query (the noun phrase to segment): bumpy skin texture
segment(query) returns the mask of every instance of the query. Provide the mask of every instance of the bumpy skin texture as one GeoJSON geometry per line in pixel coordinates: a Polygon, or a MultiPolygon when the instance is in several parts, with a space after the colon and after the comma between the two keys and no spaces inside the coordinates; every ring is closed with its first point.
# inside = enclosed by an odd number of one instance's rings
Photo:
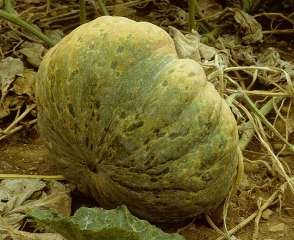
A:
{"type": "Polygon", "coordinates": [[[201,66],[194,61],[187,59],[178,59],[173,41],[165,31],[149,23],[138,23],[122,17],[101,17],[76,29],[48,52],[42,62],[37,75],[36,90],[39,114],[38,121],[41,134],[65,177],[76,184],[82,192],[93,195],[104,208],[113,208],[124,203],[133,214],[145,219],[158,222],[175,222],[207,212],[211,212],[225,199],[234,181],[236,173],[238,140],[236,123],[230,109],[220,97],[212,84],[207,82],[205,74],[201,66]]]}

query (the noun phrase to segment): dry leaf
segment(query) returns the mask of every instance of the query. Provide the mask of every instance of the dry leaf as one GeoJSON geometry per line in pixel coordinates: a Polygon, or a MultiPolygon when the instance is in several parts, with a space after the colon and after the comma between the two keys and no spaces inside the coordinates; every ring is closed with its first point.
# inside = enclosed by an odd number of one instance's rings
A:
{"type": "Polygon", "coordinates": [[[14,111],[20,109],[24,103],[27,99],[28,98],[24,96],[12,95],[10,96],[8,96],[4,99],[3,104],[7,110],[8,111],[14,111]]]}
{"type": "Polygon", "coordinates": [[[215,0],[201,0],[203,1],[199,1],[199,4],[200,8],[202,11],[203,16],[211,16],[217,13],[222,11],[223,9],[221,5],[215,0]]]}
{"type": "Polygon", "coordinates": [[[42,44],[27,42],[26,42],[20,46],[23,47],[18,51],[27,57],[28,62],[34,66],[35,67],[39,67],[41,61],[45,50],[44,46],[42,44]]]}
{"type": "Polygon", "coordinates": [[[22,62],[21,60],[16,58],[8,57],[0,62],[0,70],[1,68],[0,75],[1,92],[0,107],[0,119],[10,114],[10,111],[9,107],[10,103],[6,100],[5,99],[8,92],[11,87],[12,82],[14,81],[17,76],[23,76],[24,71],[24,67],[22,62]]]}
{"type": "Polygon", "coordinates": [[[48,186],[45,182],[39,179],[15,179],[11,180],[3,180],[0,184],[0,209],[2,217],[2,223],[0,220],[0,240],[4,239],[11,234],[11,229],[19,229],[22,225],[27,212],[33,209],[47,209],[54,208],[64,215],[69,216],[71,211],[71,199],[68,194],[69,190],[62,184],[56,181],[48,186]],[[44,190],[49,187],[50,191],[44,190]]]}
{"type": "Polygon", "coordinates": [[[262,32],[262,28],[260,24],[254,19],[254,17],[239,9],[235,8],[225,8],[223,11],[218,13],[214,15],[209,18],[209,22],[214,22],[219,25],[232,25],[235,27],[234,32],[241,38],[243,42],[247,44],[254,43],[262,41],[263,36],[262,32]]]}
{"type": "Polygon", "coordinates": [[[24,95],[33,96],[34,90],[34,85],[36,76],[36,72],[32,70],[26,70],[23,77],[19,77],[13,82],[13,86],[10,90],[14,92],[17,95],[24,95]]]}
{"type": "MultiPolygon", "coordinates": [[[[252,46],[243,46],[239,45],[234,48],[236,60],[237,59],[241,61],[246,65],[251,66],[266,67],[264,68],[276,67],[284,70],[288,74],[290,78],[294,77],[294,72],[292,69],[291,63],[286,61],[282,60],[279,53],[275,49],[271,48],[267,48],[264,52],[258,53],[254,53],[252,46]]],[[[286,77],[284,73],[278,72],[272,72],[264,70],[259,70],[257,75],[267,79],[271,78],[271,81],[277,82],[286,81],[286,77]]],[[[268,84],[268,82],[263,81],[264,84],[268,84]]]]}
{"type": "Polygon", "coordinates": [[[187,24],[188,20],[188,13],[187,13],[182,9],[174,5],[170,5],[166,13],[167,19],[163,21],[161,25],[169,25],[167,26],[174,25],[183,25],[187,24]]]}
{"type": "Polygon", "coordinates": [[[263,37],[261,25],[250,15],[243,11],[239,9],[233,9],[235,22],[236,21],[237,22],[239,26],[239,30],[243,37],[242,38],[243,42],[247,44],[254,43],[261,41],[263,37]]]}
{"type": "Polygon", "coordinates": [[[173,39],[178,54],[180,58],[189,58],[194,60],[198,62],[200,62],[212,59],[216,53],[216,49],[207,45],[200,43],[201,35],[200,35],[195,31],[189,34],[183,35],[179,30],[175,28],[170,26],[169,29],[169,33],[173,39]]]}

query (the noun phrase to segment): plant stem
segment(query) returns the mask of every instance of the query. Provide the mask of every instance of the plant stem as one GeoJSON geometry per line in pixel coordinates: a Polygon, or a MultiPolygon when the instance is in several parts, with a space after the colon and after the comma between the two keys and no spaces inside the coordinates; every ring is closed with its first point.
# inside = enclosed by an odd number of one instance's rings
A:
{"type": "Polygon", "coordinates": [[[242,10],[245,12],[248,12],[250,8],[250,4],[249,0],[241,0],[243,8],[242,10]]]}
{"type": "Polygon", "coordinates": [[[257,12],[263,5],[265,2],[265,0],[259,0],[255,5],[249,8],[248,13],[253,14],[257,12]]]}
{"type": "Polygon", "coordinates": [[[30,175],[12,174],[0,174],[0,179],[35,179],[52,180],[65,180],[65,178],[61,175],[30,175]]]}
{"type": "MultiPolygon", "coordinates": [[[[269,113],[272,108],[274,99],[269,100],[260,110],[254,104],[247,95],[247,94],[243,92],[239,92],[239,93],[232,94],[226,101],[230,102],[236,97],[240,97],[244,99],[249,105],[250,107],[253,111],[266,126],[284,143],[289,147],[291,151],[294,151],[294,146],[287,141],[275,128],[265,117],[265,115],[269,113]]],[[[243,134],[241,139],[240,140],[239,145],[242,150],[244,150],[250,141],[253,135],[254,135],[254,131],[252,128],[252,123],[248,122],[248,125],[245,127],[249,129],[248,132],[244,133],[243,134]]],[[[277,98],[277,101],[281,101],[283,99],[281,98],[277,98]]]]}
{"type": "Polygon", "coordinates": [[[276,129],[265,117],[257,108],[247,95],[247,94],[244,93],[243,96],[252,109],[253,111],[260,119],[275,135],[280,138],[280,140],[284,143],[289,147],[291,151],[294,151],[294,146],[287,141],[276,129]]]}
{"type": "Polygon", "coordinates": [[[0,10],[0,17],[4,19],[20,26],[24,28],[38,37],[52,47],[52,46],[56,45],[55,44],[52,40],[32,26],[20,18],[14,11],[11,5],[11,1],[9,0],[5,0],[5,7],[6,11],[0,10]]]}
{"type": "Polygon", "coordinates": [[[86,15],[85,4],[85,0],[79,0],[80,16],[80,23],[81,25],[85,23],[86,23],[86,15]]]}
{"type": "Polygon", "coordinates": [[[205,34],[201,37],[200,42],[208,45],[209,41],[211,40],[215,40],[219,33],[220,33],[221,29],[221,28],[222,27],[219,26],[215,27],[212,31],[207,34],[205,34]]]}
{"type": "MultiPolygon", "coordinates": [[[[246,149],[246,148],[252,139],[252,138],[254,135],[255,129],[254,131],[253,125],[250,120],[244,124],[244,128],[246,129],[242,135],[242,136],[239,142],[239,145],[242,150],[246,149]]],[[[273,106],[273,98],[267,102],[259,111],[265,116],[270,112],[273,106]]],[[[276,101],[278,102],[282,101],[283,98],[277,98],[276,101]]]]}
{"type": "Polygon", "coordinates": [[[189,30],[191,31],[192,29],[196,30],[195,17],[195,0],[189,0],[189,30]]]}
{"type": "Polygon", "coordinates": [[[98,3],[102,11],[105,16],[109,16],[109,14],[102,0],[98,0],[98,3]]]}
{"type": "MultiPolygon", "coordinates": [[[[202,11],[199,5],[197,0],[189,0],[189,18],[190,30],[193,29],[197,30],[196,29],[195,20],[195,14],[197,11],[197,15],[198,15],[200,19],[204,18],[203,17],[202,11]],[[196,12],[194,11],[196,10],[196,12]]],[[[201,20],[202,29],[203,28],[206,33],[210,32],[214,30],[214,27],[211,25],[205,20],[201,20]]]]}
{"type": "Polygon", "coordinates": [[[6,12],[10,13],[11,14],[16,15],[12,7],[11,1],[9,0],[5,0],[5,8],[6,12]]]}

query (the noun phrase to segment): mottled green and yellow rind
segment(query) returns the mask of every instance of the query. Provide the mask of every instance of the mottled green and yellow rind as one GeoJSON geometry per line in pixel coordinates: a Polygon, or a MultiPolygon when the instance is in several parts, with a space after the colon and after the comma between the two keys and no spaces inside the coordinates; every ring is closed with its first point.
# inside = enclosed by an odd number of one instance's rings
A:
{"type": "Polygon", "coordinates": [[[165,31],[149,23],[138,23],[122,17],[101,17],[91,22],[80,26],[49,51],[42,62],[37,75],[36,92],[38,104],[38,122],[41,133],[57,164],[66,178],[75,183],[85,193],[92,194],[103,207],[110,208],[125,204],[133,214],[151,221],[164,222],[175,222],[207,212],[213,211],[226,197],[234,181],[236,173],[238,140],[236,123],[230,109],[220,97],[212,84],[207,82],[205,74],[201,66],[194,61],[187,59],[178,59],[172,39],[165,31]]]}

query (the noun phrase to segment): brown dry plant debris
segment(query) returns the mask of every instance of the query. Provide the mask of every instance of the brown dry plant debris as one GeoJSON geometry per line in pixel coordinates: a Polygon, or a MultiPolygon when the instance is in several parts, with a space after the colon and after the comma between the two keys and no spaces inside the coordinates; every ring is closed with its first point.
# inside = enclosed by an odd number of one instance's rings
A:
{"type": "MultiPolygon", "coordinates": [[[[237,191],[237,197],[243,194],[251,198],[256,190],[265,190],[268,192],[262,198],[252,199],[255,203],[255,208],[241,223],[233,225],[229,223],[227,234],[225,229],[219,230],[222,236],[216,239],[224,239],[233,235],[238,236],[238,231],[248,225],[253,224],[254,230],[251,234],[251,239],[257,239],[260,231],[262,213],[273,206],[278,205],[277,211],[282,222],[292,221],[282,210],[288,208],[284,200],[288,188],[293,199],[294,189],[293,164],[284,160],[284,156],[293,156],[293,152],[262,123],[243,98],[230,99],[231,95],[241,91],[246,94],[263,113],[271,123],[285,138],[290,144],[294,144],[293,132],[294,128],[293,93],[293,74],[287,70],[293,71],[293,60],[285,67],[284,62],[276,66],[258,66],[253,62],[245,62],[251,59],[257,58],[250,46],[242,46],[234,43],[230,46],[230,40],[221,36],[212,47],[216,49],[217,55],[214,62],[204,62],[203,67],[208,70],[208,80],[213,82],[221,95],[229,101],[238,123],[241,140],[241,147],[244,154],[248,153],[260,156],[256,160],[245,157],[245,162],[265,166],[267,174],[266,179],[262,179],[244,190],[237,191]],[[248,148],[253,141],[258,145],[260,149],[248,148]]],[[[71,30],[78,26],[79,8],[77,2],[67,1],[66,2],[42,0],[38,3],[24,3],[17,0],[14,8],[23,19],[31,23],[35,23],[41,29],[49,34],[57,30],[61,32],[57,34],[56,42],[62,38],[64,32],[66,34],[71,30]]],[[[31,68],[21,50],[24,43],[29,42],[42,42],[19,27],[0,19],[0,56],[2,60],[10,56],[18,57],[31,68]]],[[[262,18],[268,19],[270,29],[262,29],[261,33],[265,36],[263,41],[269,40],[277,35],[294,33],[293,28],[294,24],[293,13],[286,15],[279,13],[270,13],[262,12],[252,16],[257,21],[262,18]],[[281,29],[281,25],[286,22],[291,28],[281,29]]],[[[0,131],[0,141],[25,128],[24,120],[36,106],[33,101],[24,102],[22,106],[14,111],[14,119],[0,131]]],[[[210,16],[204,16],[201,20],[218,23],[232,16],[233,9],[225,9],[220,12],[210,16]]],[[[92,2],[87,7],[87,19],[94,18],[102,14],[92,2]]],[[[131,8],[135,6],[141,7],[150,2],[150,1],[121,1],[121,7],[131,8]]],[[[276,54],[282,52],[275,49],[268,54],[277,63],[276,54]]],[[[32,125],[37,122],[36,118],[27,120],[27,125],[32,125]]],[[[108,11],[114,11],[114,6],[110,4],[106,6],[108,11]]],[[[179,230],[181,233],[191,226],[195,219],[187,227],[179,230]]],[[[238,203],[234,197],[231,201],[238,208],[238,203]]],[[[232,205],[229,205],[228,214],[228,219],[232,218],[229,213],[232,205]]],[[[40,175],[36,177],[47,177],[40,175]]]]}

